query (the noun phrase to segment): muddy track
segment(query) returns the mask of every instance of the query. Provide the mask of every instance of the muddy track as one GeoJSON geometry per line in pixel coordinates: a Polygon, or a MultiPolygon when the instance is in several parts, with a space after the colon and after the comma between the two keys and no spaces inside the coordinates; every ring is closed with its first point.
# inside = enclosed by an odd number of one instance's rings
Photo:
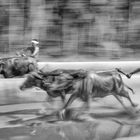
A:
{"type": "MultiPolygon", "coordinates": [[[[89,111],[84,111],[80,109],[75,107],[69,110],[66,115],[65,121],[62,121],[57,113],[52,113],[57,110],[46,107],[46,113],[38,114],[38,112],[43,105],[27,104],[25,103],[45,101],[44,100],[46,96],[43,91],[30,90],[25,93],[19,93],[17,90],[17,86],[19,86],[23,79],[12,79],[9,81],[5,80],[1,80],[0,83],[1,90],[0,95],[0,104],[2,105],[14,103],[17,103],[17,107],[16,104],[12,109],[12,104],[7,108],[8,112],[6,112],[6,108],[1,106],[0,109],[1,113],[0,114],[0,139],[5,140],[9,139],[10,140],[71,140],[130,140],[140,140],[140,117],[139,108],[137,108],[137,112],[129,107],[128,103],[124,100],[124,101],[130,110],[130,112],[126,113],[119,104],[114,98],[110,98],[99,100],[99,103],[94,103],[89,111]]],[[[140,104],[140,97],[139,90],[140,92],[139,84],[140,76],[134,76],[131,80],[127,79],[123,80],[134,89],[136,93],[135,95],[130,95],[134,101],[140,104]]],[[[80,104],[78,100],[75,104],[80,104]]],[[[54,105],[59,106],[57,103],[54,105]]],[[[54,68],[56,68],[55,65],[54,63],[54,68]]]]}
{"type": "Polygon", "coordinates": [[[39,110],[23,110],[7,114],[0,114],[3,115],[12,115],[16,116],[17,114],[17,118],[13,118],[12,121],[7,121],[7,125],[12,127],[16,130],[17,130],[15,134],[15,132],[11,133],[12,131],[11,127],[2,129],[0,129],[0,138],[2,138],[6,140],[6,138],[12,138],[12,140],[15,138],[15,140],[22,136],[22,140],[27,140],[27,139],[31,140],[33,139],[38,140],[37,137],[41,140],[47,139],[48,140],[52,140],[50,139],[57,140],[61,139],[68,140],[78,140],[76,139],[83,140],[114,140],[118,139],[119,140],[129,138],[134,138],[134,136],[136,140],[139,138],[140,130],[140,113],[139,111],[133,116],[129,114],[125,111],[122,109],[112,109],[112,112],[110,112],[110,108],[106,111],[101,114],[101,113],[96,112],[93,108],[88,111],[84,111],[80,108],[73,107],[75,108],[70,108],[66,113],[66,117],[64,121],[60,119],[58,114],[52,109],[52,113],[45,112],[47,113],[45,114],[37,114],[39,110]],[[22,114],[27,115],[32,114],[33,116],[32,117],[28,117],[20,118],[21,113],[22,114]],[[7,136],[6,133],[10,133],[7,136]]]}

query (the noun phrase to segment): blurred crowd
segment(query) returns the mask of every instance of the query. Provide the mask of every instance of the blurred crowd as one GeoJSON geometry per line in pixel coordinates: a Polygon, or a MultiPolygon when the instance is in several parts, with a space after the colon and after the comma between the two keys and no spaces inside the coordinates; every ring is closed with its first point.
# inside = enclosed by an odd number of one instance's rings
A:
{"type": "Polygon", "coordinates": [[[21,0],[0,0],[0,52],[5,53],[9,53],[14,52],[28,46],[31,39],[35,38],[39,40],[40,44],[40,55],[61,56],[71,54],[90,54],[96,57],[119,58],[124,56],[129,54],[134,56],[139,53],[139,48],[140,14],[140,9],[139,11],[140,4],[139,0],[21,0]]]}

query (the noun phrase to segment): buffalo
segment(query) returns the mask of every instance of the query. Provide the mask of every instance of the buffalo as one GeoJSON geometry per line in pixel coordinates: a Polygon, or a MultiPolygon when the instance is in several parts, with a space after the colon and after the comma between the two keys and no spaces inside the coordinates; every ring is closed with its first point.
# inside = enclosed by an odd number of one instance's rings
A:
{"type": "Polygon", "coordinates": [[[43,90],[46,91],[49,96],[48,101],[52,98],[58,97],[62,97],[61,98],[64,103],[66,94],[70,94],[73,88],[73,81],[79,79],[83,78],[85,75],[85,71],[83,70],[67,70],[60,69],[49,72],[43,73],[41,71],[35,72],[33,72],[27,76],[26,80],[24,82],[20,87],[21,90],[23,90],[27,88],[38,87],[43,90]]]}
{"type": "Polygon", "coordinates": [[[5,59],[1,59],[0,64],[0,74],[2,74],[4,78],[12,78],[18,76],[22,76],[30,72],[38,70],[37,63],[35,59],[30,57],[12,57],[14,58],[5,59]]]}
{"type": "Polygon", "coordinates": [[[133,107],[134,107],[138,104],[133,103],[126,88],[130,90],[134,93],[134,91],[124,83],[121,76],[118,72],[124,73],[119,70],[120,69],[116,69],[112,71],[104,71],[96,72],[92,71],[76,70],[57,70],[43,74],[38,72],[38,73],[35,72],[29,75],[22,85],[20,87],[21,90],[35,86],[39,87],[47,92],[47,94],[51,97],[58,97],[60,96],[64,103],[65,95],[67,94],[71,94],[70,98],[64,106],[63,109],[64,110],[77,98],[79,98],[86,103],[87,107],[88,106],[89,98],[103,97],[107,96],[112,95],[126,108],[120,97],[124,97],[128,99],[133,107]]]}

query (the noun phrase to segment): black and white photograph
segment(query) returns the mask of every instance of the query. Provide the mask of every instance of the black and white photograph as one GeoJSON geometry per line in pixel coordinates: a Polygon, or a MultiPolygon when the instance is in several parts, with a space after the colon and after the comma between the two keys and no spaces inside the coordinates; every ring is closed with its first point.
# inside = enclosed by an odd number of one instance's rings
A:
{"type": "Polygon", "coordinates": [[[0,140],[140,140],[140,47],[140,0],[0,0],[0,140]]]}

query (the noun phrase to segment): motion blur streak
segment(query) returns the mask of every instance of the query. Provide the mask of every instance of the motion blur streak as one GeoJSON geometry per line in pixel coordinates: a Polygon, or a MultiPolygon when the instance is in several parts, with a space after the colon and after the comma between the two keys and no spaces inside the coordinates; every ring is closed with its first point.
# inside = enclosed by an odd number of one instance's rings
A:
{"type": "Polygon", "coordinates": [[[139,0],[122,0],[124,1],[116,0],[53,0],[24,0],[20,1],[16,0],[0,0],[0,42],[0,51],[6,53],[12,53],[24,47],[28,46],[28,44],[32,38],[40,39],[41,50],[40,54],[46,56],[46,55],[54,57],[59,56],[65,56],[66,57],[70,55],[90,55],[96,58],[101,58],[117,59],[127,57],[138,58],[139,54],[139,29],[140,19],[139,14],[140,12],[139,7],[140,3],[139,0]]]}

